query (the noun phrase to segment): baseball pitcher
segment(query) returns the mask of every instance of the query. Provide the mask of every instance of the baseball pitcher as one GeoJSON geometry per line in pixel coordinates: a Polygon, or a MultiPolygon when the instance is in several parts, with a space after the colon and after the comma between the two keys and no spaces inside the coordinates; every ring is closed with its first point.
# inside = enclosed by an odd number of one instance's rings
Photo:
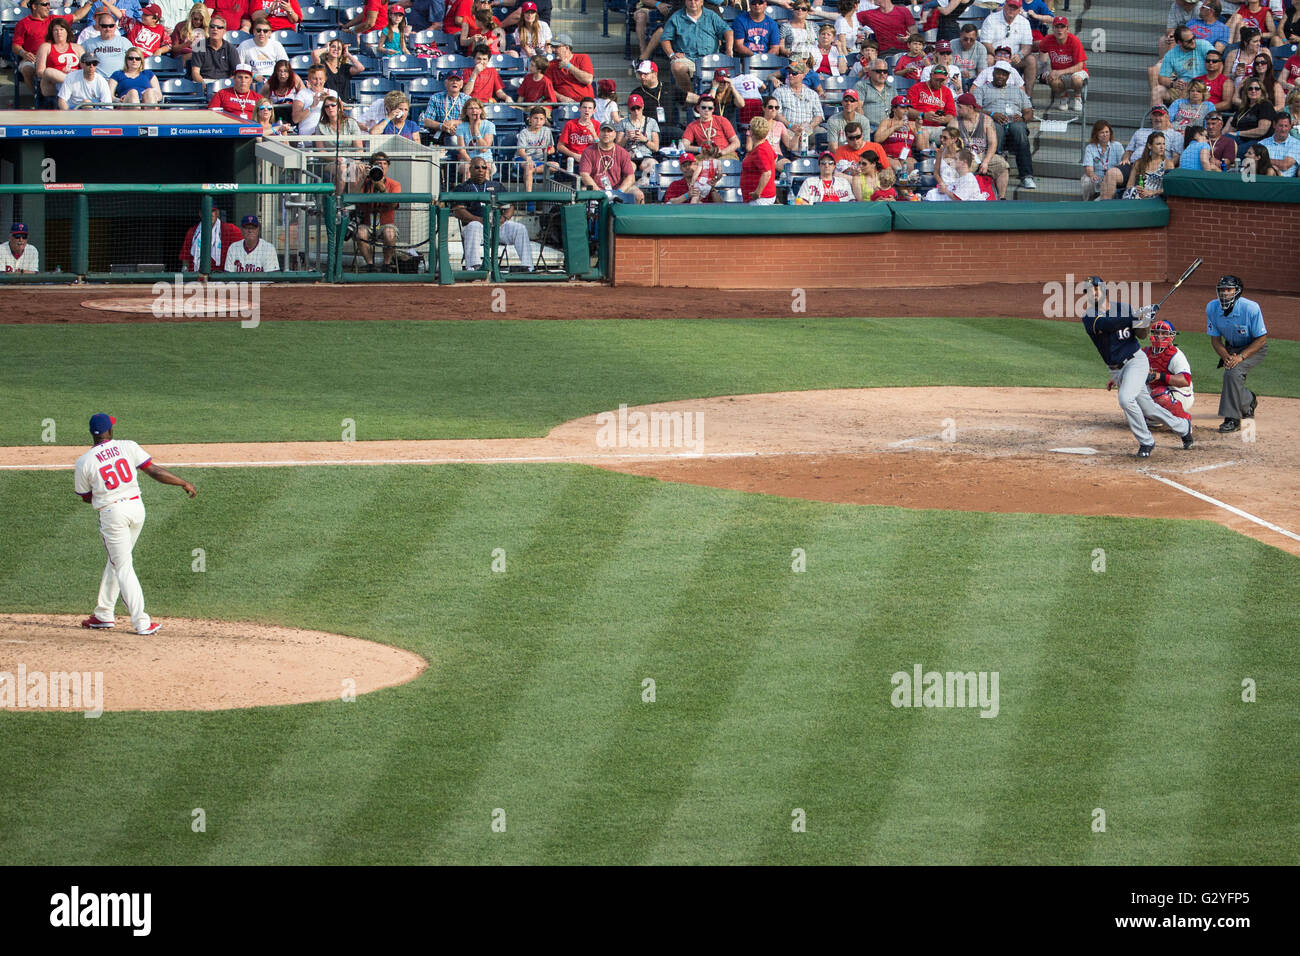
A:
{"type": "Polygon", "coordinates": [[[147,636],[156,633],[161,626],[151,621],[146,611],[143,593],[133,567],[132,552],[146,517],[137,478],[140,471],[162,483],[182,487],[191,499],[196,496],[196,487],[153,463],[151,457],[134,441],[114,439],[112,429],[117,420],[107,414],[97,413],[91,417],[89,425],[94,447],[77,458],[73,489],[98,512],[99,530],[109,558],[101,579],[96,611],[81,623],[83,627],[101,629],[114,627],[115,606],[120,595],[128,610],[136,634],[147,636]]]}

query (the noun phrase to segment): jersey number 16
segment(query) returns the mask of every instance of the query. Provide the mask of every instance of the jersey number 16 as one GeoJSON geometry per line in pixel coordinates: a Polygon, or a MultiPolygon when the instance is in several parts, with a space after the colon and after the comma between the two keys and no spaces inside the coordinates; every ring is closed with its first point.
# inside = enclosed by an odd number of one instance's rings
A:
{"type": "Polygon", "coordinates": [[[110,491],[118,487],[120,483],[129,483],[132,479],[132,472],[129,463],[124,459],[118,459],[114,464],[101,467],[99,473],[105,484],[106,489],[110,491]]]}

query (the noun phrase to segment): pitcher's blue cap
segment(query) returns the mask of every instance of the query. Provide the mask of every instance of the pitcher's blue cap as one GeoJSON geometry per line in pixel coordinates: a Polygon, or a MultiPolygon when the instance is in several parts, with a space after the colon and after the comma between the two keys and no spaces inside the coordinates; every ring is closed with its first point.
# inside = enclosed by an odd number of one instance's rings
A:
{"type": "Polygon", "coordinates": [[[90,418],[89,425],[89,429],[92,435],[99,435],[107,433],[116,423],[116,419],[104,413],[96,413],[90,418]]]}

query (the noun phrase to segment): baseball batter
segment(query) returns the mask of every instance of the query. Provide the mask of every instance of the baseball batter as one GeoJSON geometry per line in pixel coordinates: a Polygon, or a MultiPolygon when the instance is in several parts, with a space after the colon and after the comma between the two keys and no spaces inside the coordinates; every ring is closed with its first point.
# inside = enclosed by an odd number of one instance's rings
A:
{"type": "Polygon", "coordinates": [[[268,272],[279,271],[280,267],[278,257],[273,246],[266,240],[260,238],[260,221],[256,215],[247,215],[240,221],[244,241],[233,244],[229,249],[225,263],[225,270],[231,272],[268,272]]]}
{"type": "Polygon", "coordinates": [[[1151,399],[1157,404],[1190,423],[1190,410],[1194,401],[1191,368],[1185,354],[1172,343],[1177,332],[1168,320],[1159,320],[1152,323],[1149,333],[1150,345],[1143,350],[1147,356],[1149,367],[1147,385],[1151,399]]]}
{"type": "Polygon", "coordinates": [[[1099,353],[1111,371],[1111,378],[1118,388],[1118,399],[1132,433],[1139,442],[1138,458],[1149,458],[1154,448],[1154,443],[1147,421],[1148,417],[1163,422],[1181,436],[1183,449],[1193,447],[1192,424],[1154,401],[1146,387],[1150,370],[1147,353],[1139,346],[1133,330],[1148,329],[1159,306],[1144,307],[1134,314],[1126,303],[1119,302],[1111,306],[1102,280],[1094,275],[1091,279],[1095,303],[1082,317],[1083,324],[1099,353]]]}
{"type": "Polygon", "coordinates": [[[1217,282],[1217,298],[1206,305],[1207,332],[1211,337],[1211,345],[1220,358],[1219,367],[1225,369],[1218,412],[1225,419],[1219,428],[1220,432],[1234,432],[1240,429],[1240,419],[1253,417],[1258,403],[1258,395],[1244,386],[1247,372],[1263,360],[1267,351],[1267,332],[1258,302],[1241,297],[1245,287],[1236,275],[1225,275],[1217,282]]]}
{"type": "Polygon", "coordinates": [[[140,471],[164,484],[181,486],[191,499],[197,494],[194,486],[152,462],[151,457],[134,441],[114,439],[112,429],[117,420],[106,414],[98,413],[91,417],[89,425],[94,447],[78,458],[75,467],[74,490],[98,512],[99,530],[109,558],[101,579],[96,611],[81,623],[83,627],[99,629],[114,627],[115,606],[120,595],[128,610],[136,634],[148,636],[158,632],[160,625],[151,621],[145,609],[144,596],[132,564],[132,552],[146,517],[137,479],[140,471]]]}

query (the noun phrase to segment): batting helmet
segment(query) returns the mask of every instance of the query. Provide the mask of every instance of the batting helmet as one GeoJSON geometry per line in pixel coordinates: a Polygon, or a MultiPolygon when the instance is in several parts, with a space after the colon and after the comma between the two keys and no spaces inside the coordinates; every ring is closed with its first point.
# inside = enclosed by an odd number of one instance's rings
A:
{"type": "Polygon", "coordinates": [[[1223,276],[1218,280],[1217,293],[1224,315],[1230,313],[1244,290],[1243,282],[1237,276],[1229,274],[1223,276]]]}
{"type": "Polygon", "coordinates": [[[1177,333],[1171,323],[1166,320],[1158,320],[1151,325],[1149,332],[1150,348],[1153,353],[1161,353],[1172,346],[1174,337],[1177,333]]]}

